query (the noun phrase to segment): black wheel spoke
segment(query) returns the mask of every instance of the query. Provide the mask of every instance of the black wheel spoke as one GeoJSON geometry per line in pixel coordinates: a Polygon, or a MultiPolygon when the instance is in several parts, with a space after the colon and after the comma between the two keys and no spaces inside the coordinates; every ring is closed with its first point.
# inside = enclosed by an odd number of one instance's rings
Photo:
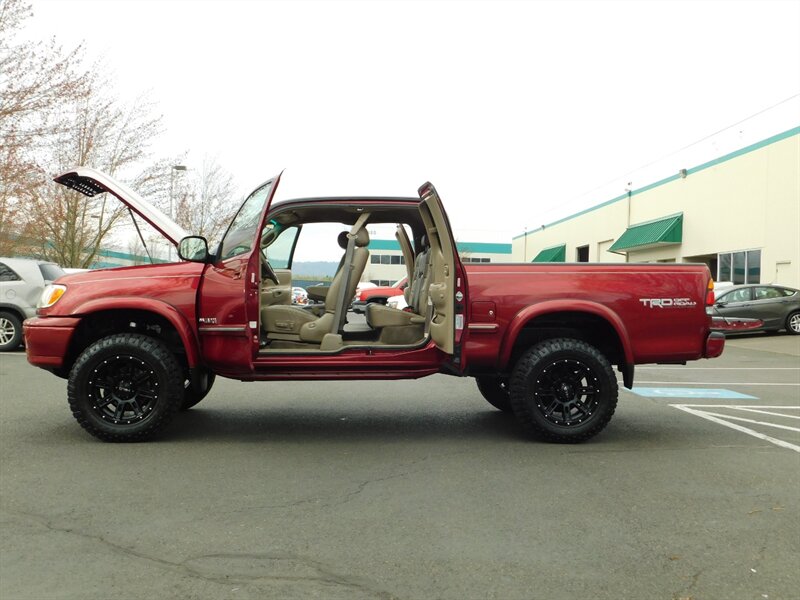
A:
{"type": "Polygon", "coordinates": [[[143,416],[143,411],[137,399],[135,399],[130,402],[130,408],[133,413],[135,417],[140,418],[143,416]]]}
{"type": "Polygon", "coordinates": [[[98,402],[96,406],[100,409],[104,408],[110,404],[114,401],[114,399],[113,395],[109,395],[108,397],[104,398],[98,402]]]}
{"type": "Polygon", "coordinates": [[[544,416],[550,417],[559,405],[558,401],[557,400],[553,400],[553,402],[547,406],[547,408],[542,412],[546,415],[544,416]]]}

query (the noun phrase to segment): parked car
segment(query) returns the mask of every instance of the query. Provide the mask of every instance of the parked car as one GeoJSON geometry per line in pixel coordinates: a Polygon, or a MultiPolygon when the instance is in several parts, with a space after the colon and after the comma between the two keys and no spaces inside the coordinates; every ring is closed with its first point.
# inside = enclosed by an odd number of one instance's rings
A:
{"type": "Polygon", "coordinates": [[[404,294],[399,294],[391,297],[386,300],[386,306],[399,310],[403,310],[407,308],[408,304],[404,294]]]}
{"type": "Polygon", "coordinates": [[[38,260],[0,257],[0,351],[8,351],[16,349],[22,343],[22,322],[27,318],[35,316],[37,303],[45,287],[66,273],[58,264],[38,260]]]}
{"type": "Polygon", "coordinates": [[[352,307],[353,311],[357,313],[364,313],[366,305],[370,302],[377,302],[386,305],[389,299],[403,293],[408,284],[408,277],[404,277],[389,286],[366,287],[357,292],[352,307]]]}
{"type": "Polygon", "coordinates": [[[800,290],[776,285],[748,284],[750,285],[737,285],[715,289],[715,297],[714,313],[718,316],[725,318],[739,318],[758,319],[762,321],[762,325],[752,330],[773,331],[786,329],[787,333],[795,335],[800,334],[800,290]]]}
{"type": "Polygon", "coordinates": [[[309,300],[307,291],[301,287],[292,287],[292,304],[303,305],[307,305],[309,300]]]}

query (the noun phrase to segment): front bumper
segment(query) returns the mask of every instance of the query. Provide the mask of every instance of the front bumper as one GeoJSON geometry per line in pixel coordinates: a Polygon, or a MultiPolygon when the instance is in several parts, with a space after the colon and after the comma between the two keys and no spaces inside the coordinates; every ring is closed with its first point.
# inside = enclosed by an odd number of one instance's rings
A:
{"type": "Polygon", "coordinates": [[[54,370],[63,367],[72,336],[81,319],[66,317],[35,317],[24,321],[23,328],[27,357],[29,364],[50,370],[54,370]]]}

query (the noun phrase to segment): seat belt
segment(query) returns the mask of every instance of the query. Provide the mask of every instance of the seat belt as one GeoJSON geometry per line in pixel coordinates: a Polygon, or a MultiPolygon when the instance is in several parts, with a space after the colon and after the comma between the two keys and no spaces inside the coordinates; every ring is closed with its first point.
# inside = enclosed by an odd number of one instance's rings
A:
{"type": "Polygon", "coordinates": [[[331,333],[337,334],[343,330],[347,309],[345,305],[346,295],[351,280],[353,267],[352,263],[355,247],[355,243],[356,235],[364,225],[370,216],[369,212],[360,215],[348,234],[348,241],[344,259],[344,268],[346,268],[341,286],[338,291],[331,333]]]}

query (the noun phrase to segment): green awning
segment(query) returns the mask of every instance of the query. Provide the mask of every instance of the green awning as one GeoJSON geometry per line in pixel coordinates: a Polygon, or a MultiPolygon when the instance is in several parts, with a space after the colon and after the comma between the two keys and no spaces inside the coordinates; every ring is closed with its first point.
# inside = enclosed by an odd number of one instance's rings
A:
{"type": "Polygon", "coordinates": [[[566,244],[560,244],[562,245],[555,246],[541,250],[532,260],[531,262],[565,262],[566,250],[566,244]]]}
{"type": "Polygon", "coordinates": [[[673,244],[678,244],[682,242],[682,226],[683,212],[666,217],[638,224],[628,227],[624,233],[619,237],[609,249],[609,251],[621,254],[632,251],[673,244]]]}

